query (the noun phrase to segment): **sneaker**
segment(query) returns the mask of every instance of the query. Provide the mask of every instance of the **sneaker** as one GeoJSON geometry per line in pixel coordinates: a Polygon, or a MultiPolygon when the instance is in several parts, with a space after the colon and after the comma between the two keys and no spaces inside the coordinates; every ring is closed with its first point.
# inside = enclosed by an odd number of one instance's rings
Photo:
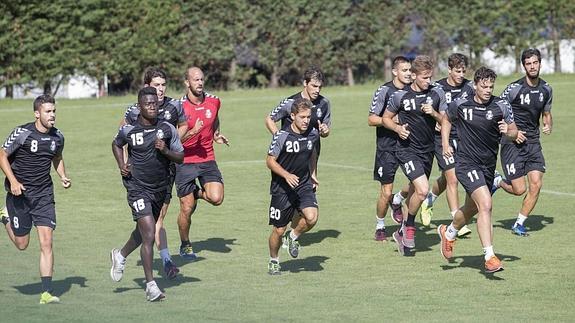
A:
{"type": "Polygon", "coordinates": [[[48,292],[46,291],[41,294],[41,296],[39,304],[44,304],[59,303],[60,301],[61,300],[57,297],[52,295],[48,292]]]}
{"type": "Polygon", "coordinates": [[[176,278],[179,272],[179,270],[175,264],[170,260],[169,260],[164,263],[164,272],[167,278],[171,280],[176,278]]]}
{"type": "Polygon", "coordinates": [[[8,209],[4,206],[0,211],[0,222],[5,225],[9,223],[9,218],[7,210],[8,209]]]}
{"type": "Polygon", "coordinates": [[[291,235],[288,234],[286,238],[287,238],[288,242],[288,251],[290,255],[293,258],[298,258],[300,246],[298,241],[291,238],[291,235]]]}
{"type": "Polygon", "coordinates": [[[274,260],[270,260],[268,264],[268,274],[273,275],[280,275],[281,273],[281,267],[278,262],[274,260]]]}
{"type": "Polygon", "coordinates": [[[412,226],[404,226],[403,231],[402,239],[403,243],[404,246],[411,249],[411,248],[415,248],[415,236],[416,228],[412,226]]]}
{"type": "Polygon", "coordinates": [[[390,208],[391,206],[392,212],[392,217],[393,221],[397,224],[401,224],[403,222],[403,218],[402,205],[400,204],[389,203],[390,208]]]}
{"type": "Polygon", "coordinates": [[[113,249],[112,249],[110,253],[111,263],[110,275],[113,281],[119,282],[122,278],[125,267],[126,259],[122,261],[118,260],[118,259],[120,255],[120,250],[115,248],[113,249]]]}
{"type": "Polygon", "coordinates": [[[514,234],[518,236],[522,236],[524,237],[528,236],[527,230],[524,225],[514,224],[514,226],[512,228],[512,234],[514,234]]]}
{"type": "Polygon", "coordinates": [[[375,240],[378,241],[387,241],[387,237],[386,233],[385,228],[380,228],[382,229],[377,229],[375,232],[375,240]]]}
{"type": "Polygon", "coordinates": [[[148,283],[145,291],[147,301],[153,302],[155,301],[159,301],[165,298],[165,296],[154,281],[153,283],[149,284],[148,283]]]}
{"type": "Polygon", "coordinates": [[[393,233],[392,236],[393,240],[396,242],[396,246],[399,254],[403,256],[405,255],[405,251],[403,243],[403,237],[401,236],[400,229],[399,229],[393,233]]]}
{"type": "Polygon", "coordinates": [[[467,235],[471,233],[472,231],[467,227],[469,226],[465,225],[458,231],[457,235],[458,237],[462,237],[467,235]]]}
{"type": "Polygon", "coordinates": [[[455,242],[455,240],[449,241],[446,236],[446,232],[447,226],[443,224],[437,228],[438,235],[440,236],[441,242],[441,248],[440,250],[443,257],[448,260],[452,257],[453,253],[453,249],[455,242]]]}
{"type": "Polygon", "coordinates": [[[421,221],[424,226],[429,226],[433,215],[433,205],[429,205],[428,203],[428,199],[426,198],[423,202],[421,206],[420,213],[420,217],[421,221]]]}
{"type": "Polygon", "coordinates": [[[192,244],[187,244],[189,245],[182,245],[180,248],[179,253],[181,258],[188,261],[192,261],[197,259],[197,255],[195,254],[191,245],[192,244]]]}
{"type": "Polygon", "coordinates": [[[494,273],[499,271],[503,271],[504,269],[501,262],[496,256],[492,256],[490,259],[485,262],[485,272],[488,273],[494,273]]]}
{"type": "Polygon", "coordinates": [[[500,173],[496,170],[495,170],[493,183],[491,189],[491,195],[493,195],[497,190],[500,186],[500,182],[504,179],[503,178],[500,173]]]}

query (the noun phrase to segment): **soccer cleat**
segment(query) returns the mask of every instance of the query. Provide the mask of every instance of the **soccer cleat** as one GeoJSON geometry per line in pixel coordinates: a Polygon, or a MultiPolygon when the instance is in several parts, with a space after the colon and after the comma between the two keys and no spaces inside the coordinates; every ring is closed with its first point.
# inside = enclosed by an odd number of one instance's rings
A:
{"type": "Polygon", "coordinates": [[[147,286],[145,292],[147,301],[153,302],[155,301],[159,301],[165,298],[165,296],[154,281],[151,283],[147,284],[147,286]]]}
{"type": "Polygon", "coordinates": [[[280,266],[278,261],[274,260],[270,260],[268,264],[268,274],[273,275],[280,275],[281,273],[281,266],[280,266]]]}
{"type": "Polygon", "coordinates": [[[195,254],[191,245],[192,244],[188,244],[186,245],[182,245],[180,248],[179,253],[181,258],[188,261],[192,261],[197,259],[197,255],[195,254]]]}
{"type": "Polygon", "coordinates": [[[446,236],[446,232],[447,226],[443,224],[437,228],[438,235],[440,236],[441,244],[441,248],[440,250],[443,257],[448,260],[453,256],[453,249],[455,242],[455,240],[448,240],[446,236]]]}
{"type": "Polygon", "coordinates": [[[179,270],[175,264],[170,260],[169,260],[164,263],[164,272],[167,278],[171,280],[176,278],[179,272],[179,270]]]}
{"type": "Polygon", "coordinates": [[[527,230],[524,225],[520,225],[516,223],[512,228],[512,234],[514,234],[518,236],[522,236],[524,237],[528,236],[527,230]]]}
{"type": "Polygon", "coordinates": [[[396,246],[399,254],[403,256],[405,255],[405,250],[403,244],[402,237],[400,231],[400,229],[399,229],[393,233],[392,236],[393,240],[396,242],[396,246]]]}
{"type": "Polygon", "coordinates": [[[469,226],[465,225],[458,231],[457,235],[458,237],[462,237],[467,235],[471,233],[472,231],[467,227],[469,226]]]}
{"type": "Polygon", "coordinates": [[[421,205],[420,214],[421,221],[424,226],[429,226],[433,215],[433,205],[429,205],[428,198],[426,198],[421,205]]]}
{"type": "Polygon", "coordinates": [[[118,282],[122,279],[124,270],[125,268],[126,258],[122,261],[118,260],[118,256],[120,255],[120,250],[115,248],[111,250],[110,255],[112,265],[110,271],[110,275],[112,280],[118,282]]]}
{"type": "Polygon", "coordinates": [[[374,237],[376,241],[387,241],[387,235],[385,229],[386,228],[380,228],[382,229],[377,229],[375,232],[375,237],[374,237]]]}
{"type": "Polygon", "coordinates": [[[496,256],[492,256],[490,259],[485,262],[485,272],[488,273],[494,273],[499,271],[503,271],[504,269],[501,262],[496,256]]]}
{"type": "Polygon", "coordinates": [[[52,295],[48,292],[46,291],[41,294],[41,296],[39,304],[44,304],[59,303],[60,301],[61,300],[57,297],[52,295]]]}
{"type": "Polygon", "coordinates": [[[390,206],[392,210],[392,218],[396,224],[401,224],[403,220],[403,218],[402,205],[400,204],[389,203],[390,206]]]}
{"type": "Polygon", "coordinates": [[[288,251],[291,257],[293,258],[297,258],[299,254],[299,252],[300,246],[298,241],[291,238],[291,235],[288,234],[287,236],[288,244],[288,251]]]}
{"type": "Polygon", "coordinates": [[[402,241],[404,246],[411,249],[411,248],[415,248],[415,236],[416,228],[413,226],[404,226],[403,229],[402,241]]]}
{"type": "Polygon", "coordinates": [[[0,222],[5,225],[9,223],[9,216],[7,210],[8,209],[4,206],[0,211],[0,222]]]}
{"type": "Polygon", "coordinates": [[[500,186],[500,182],[504,179],[503,178],[500,173],[496,170],[495,170],[493,183],[491,189],[491,195],[493,195],[497,190],[500,186]]]}

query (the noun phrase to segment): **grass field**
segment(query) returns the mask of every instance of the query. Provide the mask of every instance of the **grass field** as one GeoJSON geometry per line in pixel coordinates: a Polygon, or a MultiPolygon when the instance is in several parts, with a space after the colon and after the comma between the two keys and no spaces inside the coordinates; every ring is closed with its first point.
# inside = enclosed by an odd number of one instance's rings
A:
{"type": "MultiPolygon", "coordinates": [[[[504,261],[505,271],[489,276],[483,275],[483,252],[473,223],[470,237],[457,241],[454,262],[446,263],[440,255],[436,226],[449,221],[445,198],[438,198],[431,228],[418,227],[415,257],[399,257],[392,242],[380,243],[373,241],[375,206],[380,184],[372,180],[375,139],[374,129],[367,126],[367,113],[376,84],[352,87],[326,87],[323,92],[332,102],[333,128],[331,136],[323,141],[319,172],[320,220],[315,228],[301,238],[303,248],[297,260],[281,251],[282,276],[267,275],[268,245],[269,172],[263,163],[271,137],[264,128],[264,117],[280,100],[300,89],[258,90],[215,93],[222,98],[222,131],[231,141],[230,147],[217,147],[217,159],[225,180],[226,201],[217,208],[201,202],[193,220],[191,236],[200,260],[187,264],[174,256],[182,274],[174,281],[158,278],[158,284],[167,294],[165,302],[151,304],[145,301],[142,269],[137,251],[129,257],[123,281],[114,284],[109,277],[109,250],[123,245],[134,225],[110,146],[125,108],[136,96],[107,98],[99,100],[58,100],[57,126],[66,135],[65,162],[74,186],[68,191],[56,186],[58,225],[55,235],[55,294],[61,296],[62,305],[39,307],[38,246],[35,230],[28,251],[18,252],[4,233],[0,233],[0,322],[148,321],[163,322],[247,321],[252,322],[277,321],[291,322],[334,321],[345,322],[416,321],[572,321],[574,316],[575,284],[575,253],[572,247],[575,188],[572,161],[575,145],[570,133],[575,117],[574,75],[544,76],[554,88],[554,132],[542,139],[548,170],[538,205],[527,223],[531,237],[521,238],[511,235],[509,229],[523,200],[498,191],[494,198],[495,251],[504,261]]],[[[31,101],[0,100],[0,137],[5,138],[13,127],[33,119],[31,101]]],[[[177,204],[174,200],[166,220],[171,253],[176,255],[179,242],[176,223],[177,204]]],[[[496,94],[513,78],[497,80],[496,94]]],[[[389,234],[397,228],[389,216],[386,221],[389,234]]],[[[155,273],[159,275],[160,261],[156,252],[155,273]]],[[[405,183],[405,177],[399,172],[397,185],[405,183]]]]}

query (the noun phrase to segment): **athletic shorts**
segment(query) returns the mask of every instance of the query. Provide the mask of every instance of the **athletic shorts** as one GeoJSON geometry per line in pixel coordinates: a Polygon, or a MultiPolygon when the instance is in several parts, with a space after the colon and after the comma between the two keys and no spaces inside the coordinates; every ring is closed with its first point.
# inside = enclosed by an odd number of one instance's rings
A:
{"type": "Polygon", "coordinates": [[[396,152],[396,156],[404,173],[409,180],[411,182],[420,177],[424,175],[429,178],[431,172],[434,154],[433,151],[422,153],[417,153],[410,149],[401,149],[396,152]]]}
{"type": "Polygon", "coordinates": [[[6,205],[10,220],[10,223],[15,236],[25,236],[29,234],[33,225],[36,226],[46,226],[55,229],[56,227],[56,218],[54,197],[53,193],[47,195],[27,197],[25,191],[24,194],[18,196],[8,193],[6,197],[6,205]]]}
{"type": "Polygon", "coordinates": [[[158,192],[154,192],[139,188],[134,188],[132,189],[128,189],[127,194],[127,198],[128,204],[132,211],[132,216],[134,221],[146,216],[153,216],[156,221],[159,216],[162,207],[165,200],[166,191],[164,190],[158,192]]]}
{"type": "Polygon", "coordinates": [[[302,187],[284,194],[276,194],[272,195],[269,210],[269,224],[279,228],[284,227],[291,221],[295,212],[310,207],[318,208],[317,200],[311,184],[304,184],[302,187]]]}
{"type": "Polygon", "coordinates": [[[524,176],[531,171],[539,171],[545,174],[546,167],[541,145],[538,141],[537,143],[509,144],[505,144],[501,146],[501,165],[506,179],[513,180],[524,176]]]}
{"type": "Polygon", "coordinates": [[[395,175],[398,168],[399,164],[394,151],[381,151],[377,150],[376,154],[374,166],[374,180],[378,181],[382,184],[390,184],[394,182],[395,175]]]}
{"type": "Polygon", "coordinates": [[[192,193],[196,187],[196,183],[195,180],[198,179],[201,186],[203,187],[205,183],[216,182],[223,183],[223,179],[215,161],[207,161],[209,162],[197,163],[185,163],[176,165],[176,173],[175,180],[178,197],[183,197],[192,193]]]}
{"type": "Polygon", "coordinates": [[[450,144],[453,148],[454,149],[454,153],[451,157],[447,158],[448,157],[443,156],[443,148],[441,142],[437,142],[437,139],[435,142],[435,157],[437,161],[438,166],[441,172],[455,168],[455,153],[457,150],[457,141],[455,140],[450,139],[450,144]]]}
{"type": "Polygon", "coordinates": [[[482,186],[486,186],[490,191],[493,183],[495,170],[495,163],[491,166],[481,165],[471,161],[459,158],[456,163],[455,169],[457,178],[465,190],[467,194],[471,195],[475,190],[482,186]]]}

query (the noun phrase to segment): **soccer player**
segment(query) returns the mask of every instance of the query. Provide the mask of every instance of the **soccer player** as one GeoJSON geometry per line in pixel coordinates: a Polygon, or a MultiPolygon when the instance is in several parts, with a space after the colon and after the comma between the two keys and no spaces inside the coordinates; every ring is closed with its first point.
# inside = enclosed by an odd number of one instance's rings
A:
{"type": "Polygon", "coordinates": [[[197,258],[193,250],[189,237],[191,222],[191,217],[195,210],[198,199],[202,199],[215,206],[221,205],[224,198],[224,188],[223,179],[215,160],[213,142],[229,145],[228,139],[220,133],[219,112],[221,103],[219,98],[204,91],[204,75],[201,69],[194,67],[189,67],[186,72],[186,79],[187,93],[184,97],[183,107],[188,123],[188,130],[182,139],[184,150],[184,163],[176,166],[176,183],[177,193],[180,200],[180,212],[178,218],[178,225],[181,242],[180,255],[184,260],[193,260],[197,258]],[[198,178],[200,187],[195,183],[198,178]]]}
{"type": "Polygon", "coordinates": [[[112,265],[110,272],[112,280],[121,281],[125,267],[126,258],[140,245],[140,255],[144,271],[146,283],[145,293],[147,301],[157,301],[165,297],[155,282],[152,270],[153,250],[156,222],[158,218],[167,193],[167,188],[170,184],[170,166],[172,162],[179,163],[183,162],[183,148],[175,128],[166,121],[158,119],[158,99],[157,90],[152,87],[145,87],[138,92],[139,116],[133,124],[123,126],[119,131],[112,144],[112,151],[120,171],[127,194],[128,205],[131,207],[133,220],[137,223],[125,245],[120,249],[112,249],[110,257],[112,265]],[[128,162],[125,162],[124,145],[128,145],[128,162]]]}
{"type": "Polygon", "coordinates": [[[409,250],[415,247],[415,216],[427,194],[429,189],[428,179],[430,174],[433,160],[434,142],[434,129],[441,116],[440,111],[446,110],[445,97],[443,90],[439,87],[430,85],[433,72],[433,62],[428,56],[420,55],[415,58],[411,64],[412,80],[411,85],[393,93],[389,100],[382,118],[383,123],[385,127],[396,132],[399,138],[396,156],[404,172],[410,183],[407,201],[408,211],[401,228],[393,234],[393,238],[398,244],[398,249],[402,254],[401,245],[409,250]],[[393,120],[397,114],[398,124],[393,120]]]}
{"type": "Polygon", "coordinates": [[[5,181],[6,197],[6,208],[1,212],[0,217],[10,239],[19,250],[24,250],[28,247],[32,225],[36,226],[40,245],[40,272],[42,287],[42,292],[39,304],[59,303],[59,298],[52,295],[52,282],[54,258],[52,249],[53,233],[56,227],[56,218],[53,185],[49,170],[52,164],[60,178],[63,187],[67,189],[71,186],[71,181],[67,176],[62,153],[64,148],[64,135],[54,127],[56,119],[56,108],[54,98],[49,95],[41,95],[35,99],[33,105],[35,121],[15,128],[8,137],[0,150],[0,166],[6,177],[5,181]]]}
{"type": "Polygon", "coordinates": [[[519,196],[527,192],[523,200],[522,207],[512,228],[512,233],[519,236],[528,236],[524,222],[533,210],[537,202],[542,185],[543,174],[546,168],[540,141],[540,117],[543,121],[542,132],[547,135],[551,134],[553,123],[551,109],[553,96],[552,89],[549,84],[539,77],[541,58],[540,50],[531,48],[523,51],[521,61],[525,71],[525,77],[518,80],[507,86],[501,97],[510,102],[519,132],[517,139],[513,141],[503,138],[501,149],[501,163],[506,180],[500,181],[500,187],[509,193],[519,196]],[[525,175],[527,177],[529,184],[527,189],[525,175]]]}
{"type": "MultiPolygon", "coordinates": [[[[382,116],[385,110],[385,106],[391,94],[398,90],[402,89],[411,83],[411,64],[408,59],[402,56],[398,56],[393,59],[392,68],[393,80],[380,86],[375,92],[369,112],[368,121],[368,125],[376,128],[376,152],[374,168],[374,180],[379,181],[381,185],[380,192],[376,207],[376,220],[375,241],[382,241],[387,240],[387,235],[384,220],[388,207],[391,202],[394,177],[399,166],[399,162],[395,156],[395,152],[398,138],[397,133],[384,127],[382,120],[382,116]]],[[[403,214],[392,209],[392,218],[397,224],[402,223],[403,219],[403,214]]]]}
{"type": "MultiPolygon", "coordinates": [[[[436,131],[435,140],[435,155],[441,174],[433,183],[430,191],[422,204],[420,212],[422,225],[429,226],[433,213],[433,203],[440,194],[447,190],[446,196],[452,218],[459,207],[458,187],[458,183],[455,171],[455,162],[454,158],[448,158],[443,155],[440,131],[436,131]]],[[[448,76],[436,82],[444,91],[447,105],[459,98],[465,99],[473,97],[474,91],[472,81],[465,78],[466,71],[468,66],[468,59],[465,55],[458,53],[453,53],[448,58],[448,76]]],[[[457,136],[456,127],[452,126],[450,137],[450,141],[454,149],[457,149],[457,136]]],[[[463,236],[472,232],[465,225],[459,232],[459,236],[463,236]]]]}
{"type": "MultiPolygon", "coordinates": [[[[156,89],[158,98],[158,119],[166,121],[173,125],[177,129],[179,137],[182,138],[187,131],[188,127],[186,117],[183,112],[181,100],[178,100],[165,96],[167,76],[163,70],[155,67],[151,67],[146,70],[144,74],[144,87],[152,87],[156,89]]],[[[167,189],[167,194],[158,218],[156,224],[155,242],[162,260],[164,272],[168,279],[174,279],[180,271],[173,262],[169,252],[167,241],[166,231],[163,224],[172,196],[172,190],[175,177],[175,165],[173,162],[170,167],[170,184],[167,189]]],[[[122,120],[121,126],[127,124],[132,125],[137,121],[140,114],[140,107],[137,103],[128,107],[122,120]]]]}
{"type": "Polygon", "coordinates": [[[298,238],[304,233],[310,230],[316,224],[318,217],[318,206],[311,176],[313,162],[317,157],[316,145],[320,135],[317,129],[311,126],[313,102],[304,98],[297,98],[291,105],[291,115],[292,121],[289,127],[277,132],[274,136],[269,149],[266,164],[271,171],[272,178],[270,188],[271,199],[269,211],[269,224],[273,226],[269,239],[269,245],[270,259],[268,265],[268,273],[273,276],[281,273],[278,253],[287,225],[291,221],[296,221],[296,227],[287,234],[288,252],[293,258],[297,258],[299,254],[299,245],[298,238]],[[303,215],[297,218],[292,217],[298,210],[303,215]]]}
{"type": "Polygon", "coordinates": [[[442,118],[441,131],[444,155],[449,158],[453,156],[454,148],[449,140],[452,123],[456,124],[459,142],[456,154],[456,175],[466,192],[465,204],[457,210],[450,225],[440,225],[437,230],[441,240],[441,253],[446,260],[452,257],[457,232],[477,213],[477,229],[483,249],[485,262],[485,273],[491,273],[503,270],[503,265],[494,253],[493,246],[491,185],[494,179],[499,143],[502,134],[513,139],[517,137],[517,128],[513,120],[513,113],[508,101],[492,96],[496,75],[494,71],[481,66],[475,73],[474,77],[475,93],[473,98],[457,100],[450,104],[446,115],[442,118]]]}

